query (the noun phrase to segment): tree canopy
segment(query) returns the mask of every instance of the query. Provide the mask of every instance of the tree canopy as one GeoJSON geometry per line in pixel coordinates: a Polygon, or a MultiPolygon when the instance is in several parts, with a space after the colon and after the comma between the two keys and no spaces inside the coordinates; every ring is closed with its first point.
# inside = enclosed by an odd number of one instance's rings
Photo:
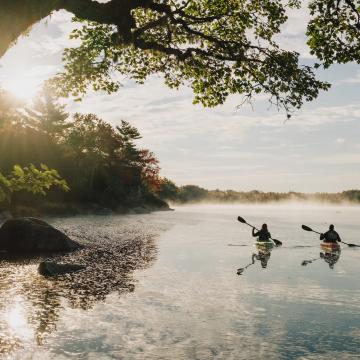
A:
{"type": "Polygon", "coordinates": [[[353,61],[360,64],[360,0],[342,0],[333,1],[323,0],[312,0],[309,6],[311,17],[308,27],[307,35],[309,39],[308,41],[312,54],[316,55],[326,68],[334,63],[345,63],[353,61]]]}
{"type": "MultiPolygon", "coordinates": [[[[329,89],[329,84],[316,79],[312,67],[300,65],[298,52],[282,50],[275,40],[288,18],[288,11],[302,6],[301,0],[282,1],[278,0],[114,0],[107,1],[73,0],[0,0],[0,56],[12,42],[32,24],[55,10],[64,9],[72,13],[83,26],[72,33],[71,37],[80,41],[79,47],[65,49],[64,56],[65,71],[56,77],[56,85],[62,95],[82,96],[90,88],[112,92],[118,90],[119,84],[113,74],[125,74],[141,83],[149,76],[156,73],[163,74],[165,82],[170,88],[176,88],[183,84],[190,86],[194,93],[194,102],[209,106],[221,104],[232,94],[240,94],[245,99],[251,99],[255,94],[266,93],[271,101],[288,112],[317,97],[320,91],[329,89]]],[[[360,19],[359,14],[359,1],[343,0],[334,1],[314,0],[309,2],[310,16],[307,33],[310,49],[326,67],[336,62],[360,61],[359,42],[360,19]]]]}

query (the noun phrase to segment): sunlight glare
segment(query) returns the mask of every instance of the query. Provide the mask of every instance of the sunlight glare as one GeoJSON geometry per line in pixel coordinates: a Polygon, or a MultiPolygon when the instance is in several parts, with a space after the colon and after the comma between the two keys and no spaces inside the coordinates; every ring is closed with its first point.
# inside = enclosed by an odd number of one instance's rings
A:
{"type": "Polygon", "coordinates": [[[22,305],[21,298],[17,297],[14,300],[14,304],[12,308],[8,311],[5,317],[5,320],[8,325],[10,330],[18,337],[22,340],[27,340],[33,337],[33,333],[29,327],[28,324],[25,311],[22,305]]]}
{"type": "Polygon", "coordinates": [[[35,68],[17,67],[11,68],[7,67],[6,72],[0,79],[0,87],[10,92],[15,96],[21,100],[28,102],[32,100],[36,95],[40,89],[41,85],[43,81],[43,77],[41,73],[39,68],[35,68]]]}

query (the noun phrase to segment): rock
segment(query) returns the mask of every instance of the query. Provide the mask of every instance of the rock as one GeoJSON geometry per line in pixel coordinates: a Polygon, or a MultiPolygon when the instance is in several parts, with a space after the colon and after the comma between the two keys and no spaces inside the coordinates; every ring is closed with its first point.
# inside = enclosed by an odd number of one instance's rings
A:
{"type": "Polygon", "coordinates": [[[41,275],[48,276],[53,276],[60,275],[68,273],[70,273],[82,270],[86,267],[85,266],[77,264],[60,264],[53,262],[48,261],[44,261],[39,264],[38,271],[41,275]]]}
{"type": "Polygon", "coordinates": [[[60,231],[43,221],[35,218],[14,218],[6,221],[0,229],[0,249],[9,253],[46,253],[72,251],[81,248],[81,245],[71,239],[60,231]]]}

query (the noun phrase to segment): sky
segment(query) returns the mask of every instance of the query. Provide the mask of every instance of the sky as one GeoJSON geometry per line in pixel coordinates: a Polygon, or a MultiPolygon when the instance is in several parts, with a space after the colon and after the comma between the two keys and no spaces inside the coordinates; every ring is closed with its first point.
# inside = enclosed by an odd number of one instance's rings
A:
{"type": "MultiPolygon", "coordinates": [[[[194,184],[210,189],[257,190],[269,191],[336,192],[360,187],[360,91],[360,66],[355,64],[335,65],[328,70],[318,70],[318,77],[333,84],[332,88],[294,114],[290,121],[285,121],[285,115],[269,105],[267,97],[261,96],[251,105],[240,107],[241,96],[233,96],[224,105],[211,109],[192,104],[193,96],[191,89],[185,87],[178,90],[170,90],[163,83],[161,76],[151,78],[143,85],[135,84],[131,79],[123,78],[120,90],[112,95],[90,92],[81,103],[66,99],[69,112],[95,113],[115,126],[124,118],[139,129],[143,136],[139,145],[154,152],[160,162],[162,176],[168,177],[179,185],[194,184]]],[[[0,60],[0,87],[11,91],[17,96],[28,101],[38,91],[43,81],[61,70],[61,58],[64,47],[76,45],[67,38],[74,25],[68,13],[60,10],[34,26],[27,36],[22,37],[0,60]]],[[[308,14],[304,9],[292,13],[278,40],[282,47],[299,51],[302,63],[311,65],[314,61],[309,54],[304,33],[308,14]]]]}

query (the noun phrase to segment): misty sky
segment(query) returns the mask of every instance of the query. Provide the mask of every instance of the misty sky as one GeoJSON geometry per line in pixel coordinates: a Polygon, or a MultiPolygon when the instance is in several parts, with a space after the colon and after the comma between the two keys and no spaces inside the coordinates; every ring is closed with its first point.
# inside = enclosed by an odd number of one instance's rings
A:
{"type": "MultiPolygon", "coordinates": [[[[179,185],[196,184],[211,189],[257,190],[274,191],[304,191],[308,192],[327,191],[333,192],[360,187],[360,105],[359,101],[360,79],[360,66],[355,64],[333,66],[330,70],[318,72],[319,78],[333,82],[333,88],[295,114],[290,121],[284,122],[286,116],[269,107],[268,99],[262,96],[251,106],[236,109],[241,97],[233,97],[223,106],[212,109],[192,105],[192,93],[190,89],[170,90],[163,85],[161,76],[149,79],[145,85],[138,85],[125,77],[122,81],[123,86],[117,94],[89,93],[80,104],[69,101],[68,111],[92,112],[115,125],[123,118],[138,127],[143,135],[141,145],[153,151],[160,161],[162,175],[171,179],[179,185]]],[[[66,12],[58,12],[33,27],[29,34],[18,41],[0,61],[0,86],[14,92],[14,94],[27,99],[36,92],[42,81],[61,69],[61,56],[63,48],[72,45],[67,36],[74,25],[70,21],[71,17],[66,12]]],[[[307,16],[305,11],[295,12],[284,28],[284,34],[278,39],[283,46],[300,51],[303,64],[313,64],[305,44],[304,28],[307,16]]]]}

